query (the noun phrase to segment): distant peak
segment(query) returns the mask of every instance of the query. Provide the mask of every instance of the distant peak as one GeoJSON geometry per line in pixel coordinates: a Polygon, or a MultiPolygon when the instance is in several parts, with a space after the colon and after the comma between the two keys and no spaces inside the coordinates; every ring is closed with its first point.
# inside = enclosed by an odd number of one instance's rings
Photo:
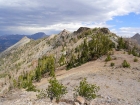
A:
{"type": "Polygon", "coordinates": [[[64,32],[69,33],[69,31],[65,29],[61,32],[64,32]]]}
{"type": "Polygon", "coordinates": [[[30,37],[28,38],[36,40],[42,38],[47,37],[47,35],[43,32],[39,32],[32,35],[26,37],[30,37]]]}
{"type": "Polygon", "coordinates": [[[138,33],[134,34],[138,36],[140,35],[139,33],[138,33]]]}
{"type": "Polygon", "coordinates": [[[63,31],[67,31],[65,28],[63,31]]]}
{"type": "Polygon", "coordinates": [[[26,40],[30,39],[26,36],[24,36],[20,41],[26,40]]]}
{"type": "Polygon", "coordinates": [[[138,33],[136,33],[133,37],[133,38],[140,37],[140,34],[138,33]]]}
{"type": "Polygon", "coordinates": [[[65,35],[71,33],[67,30],[65,29],[58,34],[60,35],[65,35]]]}
{"type": "Polygon", "coordinates": [[[135,35],[130,38],[134,39],[140,39],[140,34],[138,33],[135,34],[135,35]]]}
{"type": "Polygon", "coordinates": [[[26,36],[25,36],[20,40],[25,39],[30,39],[26,36]]]}

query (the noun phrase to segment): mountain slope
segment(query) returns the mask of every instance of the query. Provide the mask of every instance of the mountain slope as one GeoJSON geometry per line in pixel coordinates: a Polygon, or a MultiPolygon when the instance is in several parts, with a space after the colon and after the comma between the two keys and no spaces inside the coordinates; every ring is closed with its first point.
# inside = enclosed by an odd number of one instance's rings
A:
{"type": "Polygon", "coordinates": [[[24,37],[19,41],[15,44],[7,49],[3,52],[2,53],[2,54],[6,54],[6,51],[8,53],[15,49],[19,49],[18,48],[23,46],[31,41],[31,39],[30,39],[25,36],[26,37],[24,37]]]}
{"type": "MultiPolygon", "coordinates": [[[[126,53],[124,55],[124,51],[115,51],[113,55],[110,56],[116,58],[116,60],[108,61],[110,62],[105,63],[106,56],[104,56],[98,60],[89,62],[81,66],[72,69],[68,71],[64,69],[65,70],[60,70],[56,72],[56,76],[57,80],[58,80],[66,86],[67,86],[68,92],[63,98],[63,99],[67,100],[73,100],[73,88],[74,88],[78,85],[82,78],[86,77],[89,83],[96,84],[101,87],[100,88],[98,95],[100,96],[91,101],[91,105],[109,105],[107,104],[114,105],[128,105],[128,103],[132,105],[139,105],[140,101],[139,98],[140,96],[139,91],[140,83],[139,85],[140,77],[139,79],[140,71],[139,72],[140,68],[139,62],[140,64],[140,57],[139,59],[138,57],[139,61],[134,63],[133,60],[135,57],[126,53]],[[121,64],[124,59],[131,63],[132,68],[124,68],[120,67],[121,64]],[[110,67],[110,65],[111,61],[112,62],[116,63],[114,67],[110,67]]],[[[12,93],[13,94],[7,94],[9,95],[1,99],[6,100],[4,101],[0,101],[0,104],[5,105],[11,104],[12,105],[19,104],[31,104],[31,103],[35,105],[51,105],[52,103],[51,103],[49,98],[41,99],[37,99],[36,96],[37,92],[27,92],[23,90],[21,91],[17,91],[17,90],[12,93]]],[[[48,78],[44,78],[40,81],[42,82],[35,83],[38,89],[46,89],[48,85],[48,78]]],[[[66,101],[62,101],[61,100],[59,104],[57,104],[53,101],[54,105],[74,105],[70,103],[66,101]]]]}
{"type": "MultiPolygon", "coordinates": [[[[75,49],[79,49],[81,45],[82,47],[85,40],[89,41],[88,42],[92,40],[92,37],[96,36],[100,31],[101,33],[102,34],[100,35],[109,37],[113,40],[116,41],[117,36],[114,34],[108,31],[107,32],[103,30],[109,30],[105,28],[99,28],[93,29],[82,27],[77,30],[78,31],[72,32],[72,33],[66,30],[64,30],[57,35],[54,35],[37,40],[30,40],[24,41],[29,43],[23,44],[19,47],[15,47],[15,46],[20,45],[19,42],[13,46],[5,53],[0,54],[0,74],[4,76],[2,77],[7,77],[5,76],[10,75],[10,77],[14,77],[13,79],[19,78],[17,77],[24,72],[30,72],[31,70],[35,70],[38,65],[38,60],[42,58],[44,56],[54,55],[55,59],[55,67],[59,67],[60,65],[64,65],[70,61],[72,56],[78,57],[78,55],[80,54],[81,56],[83,50],[76,50],[79,51],[79,54],[75,53],[75,49]],[[65,57],[65,59],[61,59],[63,58],[64,55],[65,57]]],[[[82,58],[83,60],[86,58],[82,58]]],[[[9,81],[9,79],[6,80],[9,81]]],[[[9,85],[11,84],[6,84],[9,85]]]]}
{"type": "MultiPolygon", "coordinates": [[[[84,27],[80,27],[77,31],[73,32],[68,32],[70,31],[64,30],[56,35],[52,35],[48,37],[42,38],[38,40],[33,40],[27,41],[28,38],[24,38],[23,41],[19,42],[14,46],[6,53],[0,55],[0,94],[2,94],[10,89],[23,88],[28,89],[28,83],[34,82],[31,86],[35,85],[39,89],[46,88],[48,81],[46,81],[50,76],[51,71],[56,75],[58,79],[64,81],[64,84],[69,85],[68,89],[69,93],[67,98],[69,99],[73,98],[71,93],[72,88],[77,85],[71,81],[77,81],[81,80],[81,77],[87,77],[92,80],[89,82],[95,81],[94,76],[99,75],[101,80],[99,85],[103,88],[101,92],[105,92],[104,87],[108,88],[110,86],[112,91],[112,88],[114,92],[118,85],[119,81],[115,80],[114,79],[118,79],[121,74],[119,74],[121,72],[120,68],[122,68],[121,64],[123,60],[127,59],[128,61],[132,63],[134,58],[137,58],[132,55],[127,55],[128,49],[124,49],[130,46],[122,39],[124,38],[119,38],[116,34],[112,33],[109,29],[105,28],[93,28],[95,29],[84,27]],[[105,62],[106,55],[110,54],[112,61],[108,62],[110,63],[105,62]],[[108,82],[112,77],[113,79],[112,83],[116,86],[113,87],[108,84],[112,82],[108,82]],[[115,67],[110,67],[111,62],[115,63],[115,67]],[[116,51],[117,48],[121,49],[123,51],[116,51]],[[111,69],[115,69],[109,74],[111,69]],[[28,42],[29,43],[24,44],[22,42],[28,42]],[[66,69],[71,69],[67,72],[66,69]],[[45,77],[45,80],[40,78],[45,77]],[[107,73],[106,70],[110,70],[107,73]],[[106,79],[108,81],[102,81],[106,79]],[[117,74],[112,74],[116,72],[117,74]],[[40,75],[41,77],[37,79],[40,75]],[[97,73],[101,73],[100,75],[97,73]],[[89,62],[86,64],[84,63],[89,62]]],[[[138,70],[133,74],[139,74],[139,60],[136,65],[132,65],[131,68],[125,69],[129,71],[133,69],[138,70]]],[[[124,96],[125,92],[121,95],[119,95],[123,89],[119,89],[118,88],[119,92],[118,96],[109,96],[116,100],[120,96],[122,100],[124,96]]],[[[121,87],[127,87],[131,84],[125,84],[121,87]]],[[[128,83],[126,79],[122,78],[121,80],[128,83]]],[[[122,70],[124,75],[127,75],[123,68],[122,70]]],[[[138,92],[139,84],[136,88],[136,92],[138,92]]],[[[111,95],[116,94],[115,92],[108,94],[111,95]]],[[[132,78],[137,80],[139,79],[136,75],[136,78],[132,78]]],[[[134,83],[130,80],[130,83],[134,83]]],[[[127,96],[133,96],[133,94],[127,96]]],[[[136,50],[134,48],[133,52],[136,50]]],[[[126,78],[131,79],[131,77],[126,78]]],[[[104,95],[106,96],[107,92],[104,95]]]]}
{"type": "Polygon", "coordinates": [[[4,50],[13,45],[25,36],[21,35],[7,35],[5,36],[0,36],[0,52],[4,51],[4,50]]]}

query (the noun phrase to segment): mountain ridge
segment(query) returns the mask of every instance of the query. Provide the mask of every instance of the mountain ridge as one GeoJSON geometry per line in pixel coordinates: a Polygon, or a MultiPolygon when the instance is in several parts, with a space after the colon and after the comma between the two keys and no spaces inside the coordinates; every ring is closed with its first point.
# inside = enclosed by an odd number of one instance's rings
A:
{"type": "Polygon", "coordinates": [[[8,53],[12,50],[17,49],[22,46],[30,42],[32,40],[30,39],[26,36],[23,37],[23,38],[13,45],[11,46],[1,53],[1,55],[8,53]]]}
{"type": "MultiPolygon", "coordinates": [[[[112,104],[115,103],[114,105],[118,105],[119,101],[122,104],[127,102],[128,101],[130,102],[129,97],[133,96],[139,90],[139,86],[135,85],[139,82],[137,81],[139,73],[139,60],[140,62],[139,56],[137,52],[138,49],[131,43],[126,39],[124,39],[111,32],[108,28],[102,27],[104,28],[91,28],[83,27],[85,28],[80,28],[76,31],[72,32],[67,32],[67,30],[63,30],[63,31],[55,35],[53,35],[36,40],[31,40],[28,42],[28,38],[26,36],[14,45],[13,45],[11,50],[7,51],[7,53],[3,54],[0,58],[0,92],[1,96],[2,94],[8,91],[10,97],[12,97],[13,91],[10,94],[11,89],[15,90],[17,88],[21,89],[24,88],[23,92],[26,92],[25,97],[30,94],[36,97],[37,92],[31,93],[26,89],[31,89],[35,87],[40,90],[42,89],[46,89],[46,86],[48,86],[48,80],[51,75],[49,74],[54,74],[58,80],[62,81],[68,88],[68,94],[66,98],[73,100],[72,95],[72,88],[74,88],[82,78],[87,77],[90,82],[94,81],[98,83],[99,80],[100,84],[98,84],[101,88],[100,94],[105,97],[109,94],[110,99],[117,101],[110,101],[112,104]],[[134,63],[132,59],[138,59],[138,61],[129,68],[123,68],[122,65],[123,60],[127,60],[128,63],[134,63]],[[130,86],[130,84],[134,84],[136,88],[135,92],[131,86],[129,94],[127,98],[125,98],[125,94],[124,88],[130,86]],[[126,102],[122,101],[116,96],[115,92],[120,96],[122,100],[125,100],[126,102]],[[21,46],[17,43],[21,42],[21,46]],[[114,62],[114,66],[110,65],[114,62]],[[117,88],[118,85],[122,88],[117,88]],[[109,84],[112,82],[113,86],[109,84]],[[27,43],[23,44],[23,42],[27,42],[27,43]],[[105,60],[108,58],[109,60],[110,61],[105,60]],[[131,81],[125,81],[129,79],[131,81]],[[109,91],[113,89],[113,92],[109,91]],[[119,94],[122,93],[122,95],[119,94]]],[[[5,98],[5,103],[9,102],[13,103],[16,98],[11,101],[5,98]]],[[[17,97],[19,101],[17,103],[22,103],[21,98],[17,97]]],[[[34,103],[38,102],[35,97],[34,103]]],[[[21,93],[16,92],[17,96],[21,93]]],[[[101,99],[97,99],[100,103],[101,99]]],[[[138,99],[138,96],[133,97],[138,99]]],[[[103,98],[106,102],[107,99],[103,98]]],[[[32,100],[30,96],[28,98],[32,100]]],[[[45,102],[42,100],[41,98],[41,102],[45,102]]]]}

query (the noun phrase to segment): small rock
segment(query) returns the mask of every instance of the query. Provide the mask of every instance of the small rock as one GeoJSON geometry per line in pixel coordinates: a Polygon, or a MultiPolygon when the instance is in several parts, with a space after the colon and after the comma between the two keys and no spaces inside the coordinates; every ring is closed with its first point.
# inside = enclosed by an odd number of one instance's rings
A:
{"type": "Polygon", "coordinates": [[[85,99],[83,97],[79,96],[76,98],[76,102],[80,102],[78,103],[83,104],[85,103],[85,99]]]}
{"type": "Polygon", "coordinates": [[[74,102],[74,105],[81,105],[77,102],[74,102]]]}
{"type": "Polygon", "coordinates": [[[90,101],[86,100],[85,101],[84,105],[90,105],[90,101]]]}

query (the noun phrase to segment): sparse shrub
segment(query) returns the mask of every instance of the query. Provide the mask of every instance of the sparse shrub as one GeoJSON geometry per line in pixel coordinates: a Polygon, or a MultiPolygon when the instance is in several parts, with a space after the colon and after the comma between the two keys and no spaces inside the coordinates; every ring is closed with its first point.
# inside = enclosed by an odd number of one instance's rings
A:
{"type": "Polygon", "coordinates": [[[94,99],[98,96],[95,94],[99,91],[99,87],[94,84],[89,84],[86,79],[85,77],[80,83],[81,84],[74,89],[75,93],[74,92],[74,97],[77,96],[81,96],[88,100],[94,99]]]}
{"type": "Polygon", "coordinates": [[[61,66],[65,64],[65,56],[62,54],[59,60],[59,65],[61,66]]]}
{"type": "Polygon", "coordinates": [[[56,98],[56,101],[59,102],[60,98],[67,93],[67,87],[66,87],[62,84],[58,82],[59,81],[55,79],[57,78],[53,78],[49,80],[50,85],[48,87],[46,90],[47,90],[47,94],[50,99],[53,100],[51,99],[56,98]]]}
{"type": "Polygon", "coordinates": [[[76,38],[74,38],[73,41],[75,44],[77,42],[76,38]]]}
{"type": "Polygon", "coordinates": [[[137,47],[135,45],[132,50],[133,51],[131,51],[133,56],[138,56],[137,49],[137,47]]]}
{"type": "Polygon", "coordinates": [[[28,84],[28,86],[26,90],[29,91],[37,91],[36,87],[33,85],[31,79],[28,84]]]}
{"type": "Polygon", "coordinates": [[[109,55],[113,55],[115,53],[113,51],[109,51],[108,54],[109,55]]]}
{"type": "Polygon", "coordinates": [[[129,55],[133,53],[132,52],[130,49],[128,52],[129,55]]]}
{"type": "Polygon", "coordinates": [[[98,29],[99,28],[94,28],[93,31],[97,31],[98,29]]]}
{"type": "Polygon", "coordinates": [[[112,60],[113,59],[109,56],[111,55],[107,55],[107,58],[104,60],[107,62],[112,60]]]}
{"type": "Polygon", "coordinates": [[[0,74],[0,78],[3,78],[7,76],[9,74],[5,73],[1,73],[3,74],[0,74]]]}
{"type": "Polygon", "coordinates": [[[111,68],[112,67],[116,64],[112,62],[110,64],[111,68]]]}
{"type": "Polygon", "coordinates": [[[134,62],[138,62],[138,59],[136,58],[134,58],[134,62]]]}
{"type": "Polygon", "coordinates": [[[70,68],[76,67],[75,64],[75,60],[76,62],[75,58],[76,60],[75,55],[72,55],[68,64],[67,65],[67,70],[72,69],[70,68]]]}
{"type": "Polygon", "coordinates": [[[35,76],[31,74],[32,72],[29,73],[25,72],[27,73],[23,72],[24,73],[17,78],[19,79],[13,79],[13,84],[12,84],[14,88],[19,88],[19,89],[23,88],[27,90],[28,91],[37,91],[36,87],[33,85],[32,81],[34,77],[35,76]]]}
{"type": "Polygon", "coordinates": [[[140,57],[140,53],[139,52],[138,57],[140,57]]]}
{"type": "Polygon", "coordinates": [[[47,97],[47,91],[46,90],[42,90],[39,92],[40,93],[36,95],[38,99],[42,99],[46,97],[47,97]]]}
{"type": "Polygon", "coordinates": [[[130,68],[130,65],[125,59],[122,64],[123,67],[126,68],[130,68]]]}
{"type": "Polygon", "coordinates": [[[127,49],[128,47],[127,43],[121,36],[118,40],[118,47],[117,45],[118,50],[123,49],[127,49]]]}
{"type": "Polygon", "coordinates": [[[17,88],[17,82],[14,78],[13,80],[13,84],[14,88],[17,88]]]}
{"type": "Polygon", "coordinates": [[[38,83],[41,79],[41,72],[39,66],[37,69],[36,67],[35,74],[35,79],[38,83]]]}
{"type": "Polygon", "coordinates": [[[54,56],[50,55],[51,56],[44,56],[41,58],[39,58],[38,62],[38,66],[36,67],[35,74],[35,79],[36,81],[40,81],[43,75],[47,73],[49,73],[49,75],[53,77],[54,75],[55,77],[55,60],[54,56]]]}
{"type": "Polygon", "coordinates": [[[89,35],[92,34],[91,30],[87,30],[85,33],[85,35],[89,35]]]}

